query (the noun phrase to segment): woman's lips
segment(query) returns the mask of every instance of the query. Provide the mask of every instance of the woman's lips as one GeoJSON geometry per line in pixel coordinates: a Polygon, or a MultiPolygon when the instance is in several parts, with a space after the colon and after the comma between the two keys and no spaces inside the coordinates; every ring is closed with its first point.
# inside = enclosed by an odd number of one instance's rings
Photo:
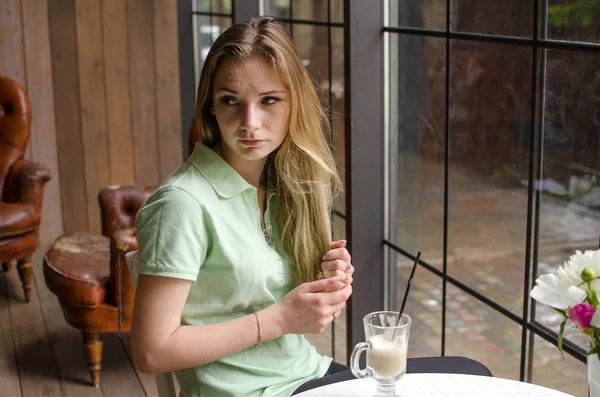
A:
{"type": "Polygon", "coordinates": [[[242,143],[247,146],[252,146],[252,147],[260,145],[263,141],[261,140],[241,140],[242,143]]]}

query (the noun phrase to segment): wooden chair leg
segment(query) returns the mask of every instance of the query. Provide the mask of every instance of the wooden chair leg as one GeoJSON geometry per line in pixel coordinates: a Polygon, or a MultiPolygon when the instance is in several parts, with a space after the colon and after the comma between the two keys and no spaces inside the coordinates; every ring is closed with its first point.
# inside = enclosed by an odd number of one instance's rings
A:
{"type": "Polygon", "coordinates": [[[22,283],[22,286],[24,293],[26,301],[29,302],[31,298],[32,290],[32,280],[33,276],[32,265],[29,257],[28,259],[22,259],[17,262],[17,267],[20,279],[22,283]]]}
{"type": "Polygon", "coordinates": [[[103,343],[101,339],[100,334],[86,333],[84,331],[83,336],[86,359],[90,373],[93,385],[98,387],[100,383],[100,376],[102,357],[102,353],[103,343]]]}

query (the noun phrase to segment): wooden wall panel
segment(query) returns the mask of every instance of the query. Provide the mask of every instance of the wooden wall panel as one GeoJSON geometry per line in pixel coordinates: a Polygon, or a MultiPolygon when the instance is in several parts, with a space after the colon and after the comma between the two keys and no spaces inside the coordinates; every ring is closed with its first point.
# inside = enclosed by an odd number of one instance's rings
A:
{"type": "Polygon", "coordinates": [[[54,239],[63,233],[62,206],[60,188],[60,177],[57,153],[57,141],[56,137],[52,72],[47,5],[47,0],[24,0],[22,5],[27,81],[27,89],[32,110],[31,139],[30,138],[32,159],[46,166],[52,174],[52,179],[45,187],[42,211],[42,222],[39,235],[38,246],[44,249],[50,246],[54,239]]]}
{"type": "Polygon", "coordinates": [[[22,86],[26,85],[25,65],[23,39],[22,19],[21,12],[21,0],[5,0],[0,3],[0,46],[1,50],[0,55],[0,74],[18,81],[22,86]]]}
{"type": "Polygon", "coordinates": [[[64,229],[65,233],[88,230],[87,197],[85,186],[85,172],[83,146],[81,131],[81,112],[80,107],[75,19],[75,7],[74,0],[52,0],[49,10],[50,29],[49,30],[52,54],[55,113],[55,117],[57,136],[57,149],[61,182],[60,186],[63,206],[64,229]]]}
{"type": "Polygon", "coordinates": [[[102,46],[101,5],[99,1],[75,0],[78,65],[81,108],[81,131],[83,144],[88,212],[88,227],[91,232],[97,233],[101,231],[100,213],[97,198],[98,191],[103,187],[110,185],[110,171],[108,151],[108,140],[104,65],[102,46]]]}
{"type": "Polygon", "coordinates": [[[97,193],[103,187],[116,184],[146,185],[159,183],[183,160],[180,118],[177,0],[96,0],[1,0],[0,5],[0,73],[19,81],[27,91],[32,105],[33,125],[27,157],[44,164],[52,171],[53,178],[46,188],[41,231],[40,248],[35,257],[37,262],[46,248],[59,234],[80,231],[100,232],[100,223],[97,193]]]}
{"type": "MultiPolygon", "coordinates": [[[[2,48],[2,56],[0,56],[0,74],[13,79],[18,82],[25,88],[27,84],[25,64],[24,41],[24,35],[22,23],[22,19],[21,0],[7,0],[0,3],[0,48],[2,48]]],[[[26,153],[26,157],[30,159],[31,145],[30,140],[26,153]]]]}
{"type": "Polygon", "coordinates": [[[159,160],[159,175],[161,180],[173,171],[182,161],[181,129],[181,110],[180,101],[173,101],[172,98],[180,98],[179,81],[179,57],[177,36],[163,33],[177,31],[177,9],[175,0],[154,0],[154,33],[156,68],[156,89],[158,134],[159,160]]]}
{"type": "Polygon", "coordinates": [[[126,5],[123,0],[103,0],[102,5],[103,44],[106,82],[107,115],[108,127],[108,141],[110,164],[110,183],[114,185],[135,184],[135,175],[131,112],[130,75],[128,44],[128,35],[126,5]]]}
{"type": "Polygon", "coordinates": [[[148,6],[148,2],[143,0],[127,0],[127,8],[129,43],[130,66],[132,70],[131,79],[132,116],[132,129],[134,140],[134,150],[136,182],[142,185],[147,185],[156,183],[160,180],[159,171],[157,128],[157,115],[154,49],[153,8],[148,6]]]}

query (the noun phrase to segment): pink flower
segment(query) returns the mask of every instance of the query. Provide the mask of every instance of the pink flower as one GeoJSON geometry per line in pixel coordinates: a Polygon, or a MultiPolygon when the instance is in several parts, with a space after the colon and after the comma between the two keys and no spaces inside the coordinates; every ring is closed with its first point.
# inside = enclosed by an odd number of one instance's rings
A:
{"type": "Polygon", "coordinates": [[[586,329],[590,327],[590,323],[595,312],[594,306],[586,302],[582,302],[572,307],[569,311],[569,319],[578,327],[582,329],[586,329]]]}

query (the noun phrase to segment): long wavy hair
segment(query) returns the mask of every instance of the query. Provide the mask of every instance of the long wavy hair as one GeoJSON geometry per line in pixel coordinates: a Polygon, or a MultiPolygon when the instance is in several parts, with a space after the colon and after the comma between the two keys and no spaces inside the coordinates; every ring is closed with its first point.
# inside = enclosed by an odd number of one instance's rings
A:
{"type": "Polygon", "coordinates": [[[292,264],[296,284],[316,279],[324,253],[329,249],[331,238],[330,213],[334,197],[342,189],[335,162],[328,144],[331,129],[314,84],[304,66],[293,42],[286,29],[272,17],[263,16],[254,18],[231,26],[220,35],[212,46],[206,58],[201,74],[198,90],[195,117],[201,142],[212,148],[221,138],[216,118],[211,112],[213,84],[217,68],[225,59],[244,60],[255,55],[260,55],[270,62],[290,93],[290,112],[287,135],[279,148],[268,156],[266,166],[268,184],[276,189],[278,201],[276,226],[281,236],[281,243],[292,264]]]}

